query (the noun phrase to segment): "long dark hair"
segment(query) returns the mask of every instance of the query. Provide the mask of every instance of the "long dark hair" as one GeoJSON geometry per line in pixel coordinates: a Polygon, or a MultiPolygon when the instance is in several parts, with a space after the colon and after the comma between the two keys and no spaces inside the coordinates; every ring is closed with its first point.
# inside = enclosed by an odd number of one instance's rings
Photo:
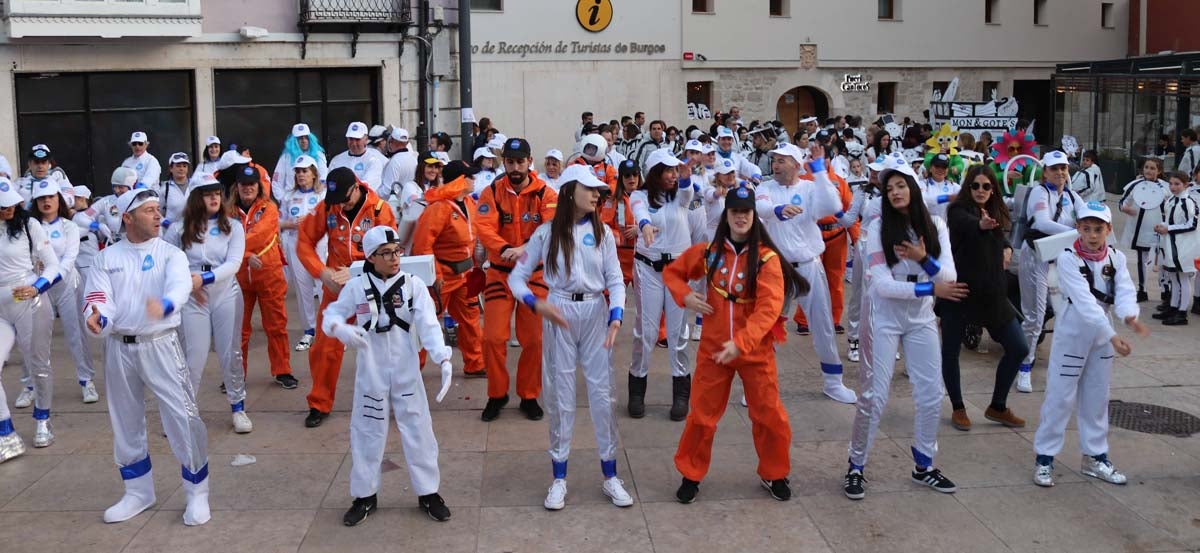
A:
{"type": "MultiPolygon", "coordinates": [[[[575,200],[575,193],[579,186],[578,181],[570,181],[561,186],[558,197],[559,206],[551,222],[549,243],[546,258],[544,262],[545,272],[550,275],[556,275],[558,271],[557,259],[561,251],[566,277],[571,277],[574,242],[574,234],[576,225],[575,200]]],[[[606,228],[597,212],[593,212],[589,217],[591,231],[596,240],[595,247],[601,249],[606,228]]]]}
{"type": "Polygon", "coordinates": [[[896,172],[891,172],[886,176],[889,182],[893,176],[901,176],[909,190],[910,196],[907,214],[898,211],[891,203],[888,197],[886,181],[879,183],[884,195],[881,201],[882,212],[881,221],[881,242],[888,265],[893,266],[899,261],[893,248],[910,239],[908,231],[912,229],[919,239],[923,239],[927,255],[936,259],[941,253],[937,230],[924,203],[919,186],[912,177],[896,172]]]}
{"type": "MultiPolygon", "coordinates": [[[[871,145],[873,147],[876,158],[887,155],[891,148],[891,143],[892,139],[887,131],[880,129],[875,135],[871,145]],[[884,148],[882,144],[885,135],[888,136],[889,142],[889,148],[884,148]]],[[[874,162],[878,160],[869,160],[867,161],[874,162]]]]}
{"type": "Polygon", "coordinates": [[[643,183],[643,188],[646,190],[651,208],[659,209],[663,204],[674,200],[678,190],[678,185],[674,188],[666,191],[663,173],[670,168],[663,163],[652,168],[648,173],[643,183]]]}
{"type": "Polygon", "coordinates": [[[24,235],[30,216],[29,212],[24,209],[23,205],[19,204],[14,206],[14,212],[12,218],[7,221],[7,233],[10,241],[16,241],[24,235]]]}
{"type": "MultiPolygon", "coordinates": [[[[183,230],[181,238],[181,249],[186,251],[193,243],[204,243],[208,217],[204,198],[205,192],[196,191],[188,196],[185,206],[183,221],[183,230]]],[[[223,202],[218,210],[217,219],[218,228],[221,233],[227,234],[231,233],[230,210],[230,204],[223,202]]]]}
{"type": "Polygon", "coordinates": [[[967,210],[973,214],[980,215],[980,210],[973,198],[970,189],[975,179],[981,175],[986,176],[990,183],[992,192],[984,206],[989,216],[1000,225],[994,231],[999,234],[1004,234],[1011,229],[1011,213],[1001,198],[998,178],[989,166],[983,165],[973,165],[968,170],[963,180],[963,187],[951,207],[956,205],[967,210]]]}
{"type": "MultiPolygon", "coordinates": [[[[612,197],[614,206],[620,206],[624,199],[634,190],[627,190],[624,183],[625,177],[618,173],[616,189],[612,197]]],[[[645,181],[639,171],[627,176],[636,176],[638,183],[638,189],[644,188],[645,181]]]]}
{"type": "MultiPolygon", "coordinates": [[[[746,246],[747,262],[745,273],[746,289],[743,294],[746,298],[755,297],[758,278],[757,273],[760,263],[760,248],[764,246],[771,250],[780,262],[784,283],[784,290],[787,297],[795,297],[807,294],[810,289],[810,284],[806,279],[797,273],[790,263],[785,262],[784,258],[770,237],[761,220],[755,215],[748,234],[746,246]]],[[[728,221],[728,207],[723,213],[707,253],[709,261],[707,279],[710,283],[716,276],[719,266],[714,261],[721,256],[725,242],[731,238],[731,231],[728,221]]]]}
{"type": "MultiPolygon", "coordinates": [[[[65,199],[59,194],[54,194],[58,199],[58,207],[56,215],[56,218],[71,219],[71,210],[67,207],[65,199]]],[[[40,209],[37,205],[41,198],[39,197],[33,201],[35,211],[33,213],[39,221],[43,220],[40,209]]]]}

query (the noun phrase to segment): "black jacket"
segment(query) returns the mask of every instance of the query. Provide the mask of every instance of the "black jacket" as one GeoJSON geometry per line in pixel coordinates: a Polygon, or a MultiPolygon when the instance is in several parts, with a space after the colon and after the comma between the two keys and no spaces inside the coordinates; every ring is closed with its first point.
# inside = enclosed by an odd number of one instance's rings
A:
{"type": "Polygon", "coordinates": [[[1008,281],[1004,267],[1004,250],[1011,246],[1003,229],[981,230],[979,226],[981,215],[978,206],[954,203],[949,207],[947,215],[951,245],[959,282],[967,283],[970,295],[961,303],[969,323],[985,327],[1004,324],[1019,315],[1007,296],[1008,281]]]}

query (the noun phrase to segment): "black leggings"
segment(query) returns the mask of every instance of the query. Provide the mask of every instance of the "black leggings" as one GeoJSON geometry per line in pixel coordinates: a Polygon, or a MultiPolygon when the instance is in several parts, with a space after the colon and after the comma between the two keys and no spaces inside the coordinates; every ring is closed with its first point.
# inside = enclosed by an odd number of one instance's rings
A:
{"type": "MultiPolygon", "coordinates": [[[[997,366],[993,394],[990,407],[999,411],[1005,410],[1008,394],[1022,361],[1028,353],[1029,347],[1026,343],[1019,320],[1015,317],[1006,323],[986,327],[990,336],[1003,347],[1004,353],[997,366]]],[[[942,343],[941,344],[943,380],[954,409],[964,409],[961,391],[959,355],[966,324],[965,311],[961,304],[943,301],[939,308],[941,320],[942,343]]]]}

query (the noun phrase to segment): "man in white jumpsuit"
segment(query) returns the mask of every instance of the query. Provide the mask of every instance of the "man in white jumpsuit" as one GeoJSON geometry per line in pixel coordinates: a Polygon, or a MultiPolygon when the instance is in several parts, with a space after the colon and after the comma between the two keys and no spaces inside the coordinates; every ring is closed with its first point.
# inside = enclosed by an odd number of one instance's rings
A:
{"type": "MultiPolygon", "coordinates": [[[[383,187],[383,171],[389,160],[377,148],[368,148],[367,127],[363,122],[351,122],[348,127],[345,136],[348,149],[334,157],[328,167],[330,171],[340,167],[347,167],[351,169],[360,181],[367,183],[372,190],[379,193],[383,187]]],[[[380,194],[381,198],[386,200],[386,197],[380,194]]]]}
{"type": "Polygon", "coordinates": [[[352,465],[349,489],[355,501],[342,520],[347,527],[357,525],[376,509],[383,457],[388,430],[388,410],[393,410],[413,488],[418,497],[419,508],[437,521],[448,521],[451,513],[438,493],[440,474],[437,462],[438,446],[433,432],[425,388],[418,365],[418,352],[412,334],[416,334],[431,360],[441,366],[442,386],[436,398],[440,403],[451,385],[451,349],[445,346],[436,307],[424,282],[416,276],[398,271],[402,249],[396,230],[385,226],[377,226],[366,232],[362,242],[366,258],[362,275],[347,282],[336,299],[323,312],[323,332],[358,350],[350,432],[352,465]]]}
{"type": "Polygon", "coordinates": [[[157,159],[148,152],[149,143],[147,134],[142,131],[135,131],[131,136],[129,143],[132,155],[124,160],[122,167],[133,169],[137,176],[137,183],[149,187],[158,187],[160,182],[161,167],[157,159]]]}
{"type": "Polygon", "coordinates": [[[187,505],[182,518],[186,525],[200,525],[209,521],[207,438],[176,331],[182,319],[177,309],[187,303],[193,286],[185,254],[159,238],[162,217],[156,192],[151,189],[128,190],[116,201],[126,238],[99,253],[88,276],[84,299],[88,333],[106,339],[105,356],[106,392],[114,442],[114,457],[125,485],[125,496],[103,514],[106,523],[127,521],[156,502],[150,458],[147,447],[144,389],[149,388],[156,398],[168,441],[181,466],[187,505]]]}
{"type": "Polygon", "coordinates": [[[773,180],[766,181],[758,187],[756,200],[759,217],[766,223],[768,231],[786,260],[811,284],[809,295],[788,299],[784,314],[793,312],[792,300],[798,300],[809,321],[813,340],[824,376],[823,393],[835,401],[852,404],[858,400],[855,392],[844,386],[842,379],[843,367],[837,350],[829,290],[823,265],[819,260],[825,246],[817,221],[822,218],[840,213],[842,204],[838,190],[827,175],[823,148],[815,146],[808,167],[814,181],[801,180],[799,176],[807,155],[795,145],[784,144],[772,151],[773,180]]]}
{"type": "MultiPolygon", "coordinates": [[[[382,172],[381,179],[381,187],[376,190],[381,199],[388,201],[393,194],[399,198],[404,184],[414,180],[418,164],[416,152],[409,149],[410,139],[408,130],[397,127],[392,130],[389,140],[389,146],[393,152],[382,172]]],[[[395,213],[400,213],[399,202],[390,202],[395,213]]]]}

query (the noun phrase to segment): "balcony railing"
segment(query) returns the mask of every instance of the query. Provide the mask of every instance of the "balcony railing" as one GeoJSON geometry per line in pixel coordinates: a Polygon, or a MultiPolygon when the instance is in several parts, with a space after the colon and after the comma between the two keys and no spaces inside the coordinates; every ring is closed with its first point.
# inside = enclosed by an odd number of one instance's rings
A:
{"type": "Polygon", "coordinates": [[[190,37],[201,35],[201,0],[7,0],[0,4],[0,17],[7,33],[11,38],[36,37],[94,37],[109,38],[132,37],[190,37]]]}
{"type": "Polygon", "coordinates": [[[309,33],[351,33],[353,38],[351,44],[351,58],[356,55],[359,34],[365,32],[385,33],[389,32],[402,33],[413,23],[413,13],[410,0],[300,0],[300,16],[298,25],[304,36],[304,41],[301,52],[303,58],[306,54],[309,33]]]}

